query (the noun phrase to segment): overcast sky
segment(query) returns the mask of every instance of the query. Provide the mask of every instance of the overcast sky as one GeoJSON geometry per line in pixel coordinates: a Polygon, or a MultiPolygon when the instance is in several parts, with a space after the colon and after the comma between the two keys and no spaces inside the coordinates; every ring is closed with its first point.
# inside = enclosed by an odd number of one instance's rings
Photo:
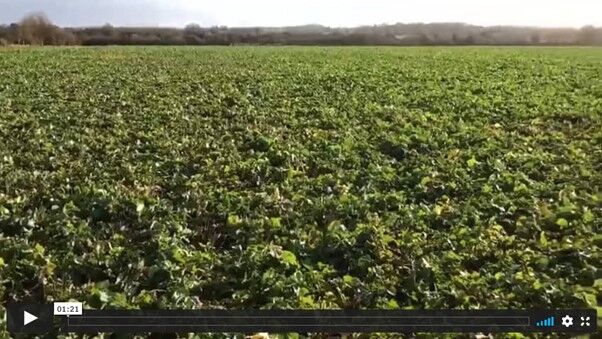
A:
{"type": "Polygon", "coordinates": [[[0,23],[14,22],[30,12],[45,12],[54,23],[63,26],[88,26],[109,23],[118,26],[168,26],[181,27],[193,22],[206,26],[216,25],[239,26],[278,26],[312,24],[320,24],[332,26],[351,26],[403,22],[463,22],[480,25],[521,25],[555,27],[580,27],[587,24],[602,26],[602,0],[375,0],[217,0],[213,1],[197,0],[0,0],[0,23]]]}

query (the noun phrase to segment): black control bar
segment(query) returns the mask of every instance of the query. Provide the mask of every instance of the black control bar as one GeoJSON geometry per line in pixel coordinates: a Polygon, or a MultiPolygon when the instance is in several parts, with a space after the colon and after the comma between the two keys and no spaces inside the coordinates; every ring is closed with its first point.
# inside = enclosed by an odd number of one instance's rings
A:
{"type": "Polygon", "coordinates": [[[403,333],[446,332],[453,333],[540,332],[592,333],[596,331],[596,309],[560,310],[430,310],[90,310],[84,309],[81,315],[53,316],[60,332],[89,333],[101,332],[124,333],[137,333],[152,332],[175,333],[193,332],[234,333],[264,332],[275,333],[342,333],[391,332],[403,333]]]}

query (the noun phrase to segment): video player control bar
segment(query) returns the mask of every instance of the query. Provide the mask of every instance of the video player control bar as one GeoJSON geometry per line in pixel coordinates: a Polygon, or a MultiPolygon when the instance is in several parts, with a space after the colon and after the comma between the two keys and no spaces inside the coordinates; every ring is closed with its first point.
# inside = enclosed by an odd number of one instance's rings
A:
{"type": "MultiPolygon", "coordinates": [[[[340,333],[392,332],[405,333],[434,332],[464,333],[524,332],[546,332],[591,333],[596,331],[596,309],[515,311],[511,310],[475,310],[471,311],[453,310],[280,310],[93,310],[83,309],[79,315],[55,316],[55,331],[81,333],[103,332],[122,333],[159,332],[167,333],[178,332],[228,332],[232,333],[257,332],[284,333],[288,332],[311,333],[340,333]]],[[[23,320],[22,315],[14,313],[21,311],[40,318],[31,307],[26,309],[22,307],[18,310],[9,307],[9,332],[28,332],[26,327],[34,325],[35,320],[27,324],[11,322],[11,313],[14,320],[23,320]]],[[[53,313],[46,311],[37,314],[49,315],[53,313]]]]}

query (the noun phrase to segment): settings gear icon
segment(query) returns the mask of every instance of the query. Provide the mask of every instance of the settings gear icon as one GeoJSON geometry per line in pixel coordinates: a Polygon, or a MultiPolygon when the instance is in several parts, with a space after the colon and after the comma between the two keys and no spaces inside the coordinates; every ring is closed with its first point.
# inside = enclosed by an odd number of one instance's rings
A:
{"type": "Polygon", "coordinates": [[[560,320],[562,321],[562,325],[566,327],[569,327],[573,325],[573,317],[569,316],[570,315],[566,315],[560,320]]]}

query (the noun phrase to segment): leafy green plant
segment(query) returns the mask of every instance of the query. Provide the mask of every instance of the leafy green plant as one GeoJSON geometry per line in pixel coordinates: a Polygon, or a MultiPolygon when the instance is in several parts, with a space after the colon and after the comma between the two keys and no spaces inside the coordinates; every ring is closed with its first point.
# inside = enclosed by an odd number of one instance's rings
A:
{"type": "Polygon", "coordinates": [[[598,82],[602,61],[600,49],[440,48],[139,48],[41,49],[0,51],[0,301],[82,300],[88,307],[153,308],[461,308],[598,307],[600,299],[602,200],[602,103],[598,82]]]}

